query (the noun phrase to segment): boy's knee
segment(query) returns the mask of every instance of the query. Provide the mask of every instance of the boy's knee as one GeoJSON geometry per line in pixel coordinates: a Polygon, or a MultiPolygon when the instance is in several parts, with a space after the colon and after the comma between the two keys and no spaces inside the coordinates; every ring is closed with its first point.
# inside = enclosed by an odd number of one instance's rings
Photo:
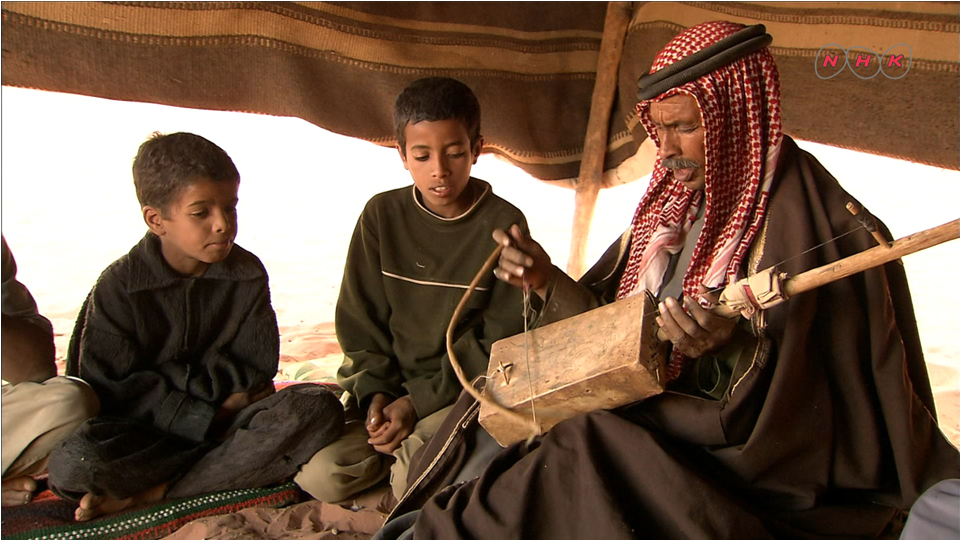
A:
{"type": "Polygon", "coordinates": [[[394,453],[395,461],[390,470],[390,480],[391,488],[397,500],[400,500],[405,492],[408,484],[407,479],[412,458],[416,453],[426,442],[422,437],[412,435],[406,439],[394,453]]]}
{"type": "Polygon", "coordinates": [[[82,380],[64,377],[58,377],[44,382],[44,392],[50,395],[44,399],[49,402],[50,409],[49,414],[53,417],[61,418],[65,424],[70,423],[78,426],[86,420],[95,416],[99,411],[99,401],[93,389],[82,380]]]}
{"type": "Polygon", "coordinates": [[[343,499],[343,488],[336,480],[333,464],[329,462],[319,462],[316,457],[303,465],[294,478],[294,482],[305,492],[315,499],[324,502],[336,502],[343,499]]]}
{"type": "Polygon", "coordinates": [[[333,452],[322,450],[301,467],[293,480],[301,489],[319,501],[333,503],[342,501],[375,484],[386,476],[388,469],[384,464],[381,456],[370,448],[370,452],[352,456],[339,455],[333,452]],[[351,457],[356,459],[343,459],[351,457]]]}
{"type": "Polygon", "coordinates": [[[50,488],[61,498],[78,501],[88,490],[89,478],[100,477],[110,472],[102,467],[102,461],[95,459],[85,459],[86,455],[85,451],[89,446],[87,439],[80,433],[85,425],[82,421],[80,427],[63,438],[53,449],[49,455],[47,466],[50,488]]]}

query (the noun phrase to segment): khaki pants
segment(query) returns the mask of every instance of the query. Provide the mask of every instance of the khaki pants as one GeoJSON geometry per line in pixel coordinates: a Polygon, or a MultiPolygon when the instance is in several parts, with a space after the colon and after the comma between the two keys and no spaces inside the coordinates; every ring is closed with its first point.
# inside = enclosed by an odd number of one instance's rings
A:
{"type": "Polygon", "coordinates": [[[408,468],[412,457],[435,433],[452,406],[440,410],[417,422],[412,433],[390,457],[379,453],[367,442],[368,436],[362,416],[356,408],[349,408],[343,433],[339,439],[320,450],[309,462],[303,465],[294,480],[305,491],[318,500],[325,502],[341,502],[378,483],[390,473],[390,485],[398,501],[405,492],[408,468]]]}
{"type": "Polygon", "coordinates": [[[4,479],[41,473],[46,469],[47,459],[58,443],[74,432],[81,423],[97,414],[99,410],[99,402],[92,388],[80,379],[65,377],[54,377],[42,383],[26,382],[15,385],[3,383],[0,410],[2,414],[0,430],[2,437],[2,475],[4,479]]]}

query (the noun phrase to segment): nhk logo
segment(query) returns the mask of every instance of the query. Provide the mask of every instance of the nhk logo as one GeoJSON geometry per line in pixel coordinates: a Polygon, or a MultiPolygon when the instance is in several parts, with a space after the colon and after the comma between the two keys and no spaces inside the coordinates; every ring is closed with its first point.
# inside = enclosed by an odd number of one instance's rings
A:
{"type": "Polygon", "coordinates": [[[847,49],[835,43],[831,43],[821,47],[815,60],[815,72],[819,78],[826,80],[838,76],[848,65],[852,73],[862,79],[871,79],[881,72],[889,79],[899,79],[905,76],[909,71],[912,64],[912,50],[906,43],[900,43],[889,48],[881,55],[866,47],[854,46],[847,49]]]}

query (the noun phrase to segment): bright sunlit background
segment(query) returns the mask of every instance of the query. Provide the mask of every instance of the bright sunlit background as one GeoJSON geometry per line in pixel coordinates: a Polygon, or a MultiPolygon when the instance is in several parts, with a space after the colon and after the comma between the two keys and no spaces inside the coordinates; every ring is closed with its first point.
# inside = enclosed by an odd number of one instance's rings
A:
{"type": "MultiPolygon", "coordinates": [[[[2,231],[19,265],[19,277],[35,295],[41,311],[54,322],[59,353],[63,354],[80,304],[102,270],[138,242],[145,230],[134,191],[130,169],[137,147],[153,132],[191,131],[212,140],[231,155],[241,174],[238,244],[258,255],[269,270],[274,305],[283,333],[293,336],[332,322],[348,242],[362,207],[373,194],[411,183],[394,150],[333,134],[299,119],[179,108],[1,87],[2,132],[0,166],[2,177],[2,231]]],[[[916,164],[801,142],[863,203],[900,237],[956,219],[960,214],[960,173],[916,164]]],[[[954,242],[905,258],[925,349],[946,433],[957,443],[958,389],[960,385],[960,293],[954,283],[960,263],[960,242],[954,242]]],[[[574,196],[571,190],[540,182],[495,156],[483,155],[472,174],[493,184],[494,192],[523,210],[533,234],[560,267],[565,268],[568,255],[574,196]]],[[[624,231],[646,186],[643,180],[601,192],[588,248],[588,266],[624,231]]],[[[284,339],[284,354],[297,356],[292,339],[284,339]]]]}

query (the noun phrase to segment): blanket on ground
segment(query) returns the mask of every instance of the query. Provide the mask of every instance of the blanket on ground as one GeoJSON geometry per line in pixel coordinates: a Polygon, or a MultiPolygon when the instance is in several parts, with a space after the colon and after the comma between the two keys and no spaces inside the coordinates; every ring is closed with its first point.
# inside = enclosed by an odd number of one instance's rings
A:
{"type": "Polygon", "coordinates": [[[300,501],[304,494],[291,482],[273,487],[225,491],[201,495],[184,499],[169,500],[147,506],[143,506],[83,523],[73,521],[73,514],[77,506],[76,502],[58,498],[50,491],[42,492],[31,504],[4,508],[2,514],[2,540],[29,540],[55,537],[59,540],[85,539],[122,540],[150,540],[167,536],[193,520],[205,517],[231,513],[245,508],[256,507],[278,508],[300,501]]]}

